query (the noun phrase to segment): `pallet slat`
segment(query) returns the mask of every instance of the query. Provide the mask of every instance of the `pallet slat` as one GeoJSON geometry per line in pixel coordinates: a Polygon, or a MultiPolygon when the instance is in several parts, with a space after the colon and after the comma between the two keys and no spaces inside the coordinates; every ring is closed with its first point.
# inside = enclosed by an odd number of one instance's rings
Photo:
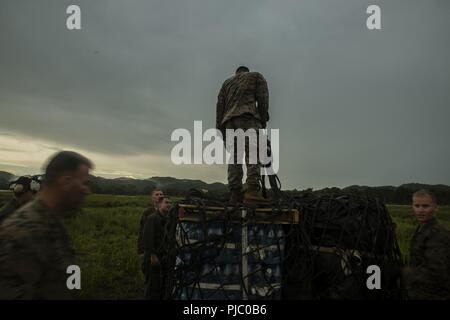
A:
{"type": "MultiPolygon", "coordinates": [[[[242,223],[242,219],[241,214],[242,210],[248,210],[243,208],[223,207],[200,207],[195,205],[183,204],[177,205],[184,210],[183,214],[179,214],[180,221],[185,221],[196,222],[203,221],[203,217],[199,216],[198,214],[201,210],[205,211],[207,219],[222,220],[228,220],[231,218],[232,222],[238,223],[242,223]]],[[[298,210],[294,209],[287,209],[275,210],[271,208],[256,208],[254,211],[254,215],[247,215],[251,219],[257,219],[257,223],[268,224],[274,223],[277,224],[298,224],[300,219],[300,214],[298,210]]]]}

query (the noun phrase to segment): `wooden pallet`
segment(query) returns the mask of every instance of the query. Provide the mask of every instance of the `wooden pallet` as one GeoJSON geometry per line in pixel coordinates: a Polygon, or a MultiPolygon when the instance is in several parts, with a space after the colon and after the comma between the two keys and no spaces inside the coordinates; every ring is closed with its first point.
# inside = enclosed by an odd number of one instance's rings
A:
{"type": "Polygon", "coordinates": [[[300,214],[297,209],[287,209],[259,208],[253,209],[229,207],[200,207],[195,205],[185,204],[179,204],[179,221],[202,222],[206,217],[206,221],[214,220],[215,221],[226,220],[235,223],[242,223],[244,221],[253,223],[270,224],[299,224],[300,214]],[[199,216],[201,211],[205,211],[205,217],[199,216]]]}

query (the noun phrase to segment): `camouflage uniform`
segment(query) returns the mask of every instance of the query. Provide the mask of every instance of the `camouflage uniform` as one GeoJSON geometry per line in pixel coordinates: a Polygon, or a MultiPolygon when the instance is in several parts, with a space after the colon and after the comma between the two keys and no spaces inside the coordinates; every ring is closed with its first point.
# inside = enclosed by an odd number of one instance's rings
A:
{"type": "MultiPolygon", "coordinates": [[[[254,191],[258,190],[260,183],[260,165],[258,162],[254,164],[249,164],[249,153],[250,145],[246,140],[245,145],[245,160],[247,171],[247,178],[246,180],[247,188],[254,191]]],[[[242,129],[244,130],[253,129],[257,130],[261,128],[260,122],[252,116],[243,115],[243,116],[234,117],[225,123],[225,129],[242,129]]],[[[228,166],[228,183],[231,191],[236,190],[240,191],[242,188],[243,170],[242,165],[237,163],[237,157],[235,157],[234,164],[230,163],[228,166]]],[[[237,156],[238,152],[237,143],[235,143],[234,146],[233,154],[237,156]]],[[[257,141],[254,149],[258,155],[258,144],[257,141]]]]}
{"type": "Polygon", "coordinates": [[[425,224],[418,227],[411,241],[410,254],[410,261],[411,267],[405,272],[404,277],[408,295],[412,299],[450,299],[450,233],[434,218],[425,224]]]}
{"type": "Polygon", "coordinates": [[[146,221],[143,235],[145,252],[144,257],[144,270],[146,285],[146,290],[145,295],[147,299],[156,300],[164,299],[164,292],[167,276],[167,240],[166,238],[168,218],[157,210],[149,216],[146,221]],[[156,255],[160,263],[157,265],[151,265],[151,255],[156,255]]]}
{"type": "Polygon", "coordinates": [[[74,253],[69,244],[69,240],[65,229],[56,213],[52,212],[41,200],[37,199],[19,209],[4,221],[0,228],[0,299],[64,299],[71,298],[66,284],[67,278],[66,270],[68,266],[74,264],[74,253]]]}
{"type": "MultiPolygon", "coordinates": [[[[267,83],[263,76],[257,72],[243,72],[235,75],[224,82],[218,96],[216,112],[216,127],[225,137],[225,129],[256,129],[265,128],[269,117],[268,111],[269,105],[269,96],[267,83]]],[[[242,179],[243,175],[242,164],[228,164],[228,180],[230,191],[238,191],[242,190],[242,179]]],[[[260,174],[260,164],[248,164],[248,152],[249,146],[245,143],[247,171],[247,187],[251,190],[255,191],[259,188],[260,174]]]]}
{"type": "Polygon", "coordinates": [[[17,200],[18,199],[13,198],[0,208],[0,224],[9,216],[19,208],[20,206],[17,200]]]}
{"type": "Polygon", "coordinates": [[[143,236],[145,224],[148,217],[149,216],[153,213],[154,213],[156,209],[152,206],[147,208],[146,208],[142,214],[140,221],[140,227],[138,236],[137,251],[139,255],[143,254],[144,252],[144,241],[143,236]]]}

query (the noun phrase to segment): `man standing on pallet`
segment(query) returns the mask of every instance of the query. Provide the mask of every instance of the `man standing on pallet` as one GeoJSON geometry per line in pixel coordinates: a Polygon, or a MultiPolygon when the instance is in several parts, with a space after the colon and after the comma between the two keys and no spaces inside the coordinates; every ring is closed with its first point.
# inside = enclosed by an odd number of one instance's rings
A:
{"type": "MultiPolygon", "coordinates": [[[[225,142],[226,134],[226,129],[231,129],[235,130],[240,129],[244,130],[253,129],[257,131],[262,128],[266,128],[266,124],[269,120],[268,108],[269,106],[269,96],[267,83],[264,77],[259,72],[251,72],[246,66],[241,66],[236,70],[236,74],[224,82],[219,93],[216,109],[216,128],[220,130],[225,142]]],[[[235,204],[242,202],[252,202],[267,201],[258,194],[260,187],[260,166],[259,162],[253,163],[249,160],[249,142],[245,138],[245,160],[247,171],[247,190],[244,196],[242,184],[243,172],[242,166],[236,160],[228,165],[228,184],[231,194],[230,203],[235,204]]],[[[237,144],[234,142],[234,150],[229,150],[236,158],[237,152],[237,144]]]]}

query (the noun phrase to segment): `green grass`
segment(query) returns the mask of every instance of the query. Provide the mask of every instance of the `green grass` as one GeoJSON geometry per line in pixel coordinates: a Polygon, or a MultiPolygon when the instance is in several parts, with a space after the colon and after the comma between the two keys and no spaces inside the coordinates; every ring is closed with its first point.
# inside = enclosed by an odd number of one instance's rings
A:
{"type": "MultiPolygon", "coordinates": [[[[141,270],[141,257],[138,256],[136,246],[140,215],[149,202],[149,196],[90,195],[87,199],[81,211],[76,215],[66,218],[65,223],[78,257],[78,262],[82,272],[82,290],[77,292],[77,298],[84,299],[140,299],[143,295],[143,278],[141,270]]],[[[405,262],[408,258],[409,242],[415,229],[416,223],[409,206],[395,205],[388,205],[389,211],[396,226],[397,237],[405,262]]],[[[439,207],[439,218],[450,229],[450,206],[439,207]]],[[[0,203],[7,201],[12,195],[7,192],[0,192],[0,203]]],[[[172,200],[178,201],[179,197],[172,200]]]]}
{"type": "MultiPolygon", "coordinates": [[[[78,293],[78,298],[85,299],[141,299],[144,291],[143,286],[144,279],[141,270],[141,258],[137,253],[137,240],[140,218],[143,211],[149,204],[149,196],[92,195],[87,198],[83,210],[78,214],[65,220],[66,226],[72,240],[73,245],[79,258],[78,262],[82,271],[82,289],[78,293]]],[[[173,197],[174,201],[180,200],[173,197]]]]}
{"type": "Polygon", "coordinates": [[[123,206],[114,208],[86,208],[79,214],[66,220],[66,225],[71,237],[73,245],[77,252],[82,273],[82,288],[79,298],[119,298],[123,299],[138,298],[141,294],[140,289],[143,281],[140,269],[140,258],[137,254],[136,247],[139,219],[142,211],[140,207],[123,206]]]}

